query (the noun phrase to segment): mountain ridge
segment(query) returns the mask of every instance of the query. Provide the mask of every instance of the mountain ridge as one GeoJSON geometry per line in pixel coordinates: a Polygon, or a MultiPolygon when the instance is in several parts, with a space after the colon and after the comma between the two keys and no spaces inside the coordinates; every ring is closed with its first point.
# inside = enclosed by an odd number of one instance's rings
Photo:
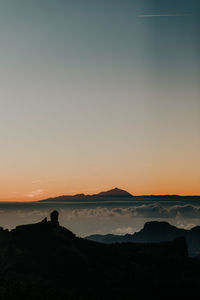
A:
{"type": "Polygon", "coordinates": [[[118,235],[110,234],[102,235],[100,234],[87,236],[86,239],[108,244],[133,242],[136,243],[156,243],[168,241],[173,240],[179,237],[183,237],[187,240],[189,255],[194,257],[200,255],[200,226],[196,226],[190,229],[186,229],[178,228],[164,221],[161,222],[157,221],[152,221],[150,222],[146,222],[143,227],[140,231],[133,234],[118,235]]]}
{"type": "Polygon", "coordinates": [[[39,200],[36,202],[57,202],[62,201],[60,202],[75,201],[96,201],[100,200],[105,201],[110,201],[117,200],[115,201],[125,200],[144,199],[142,200],[152,199],[150,200],[165,199],[181,199],[200,200],[200,196],[191,196],[171,195],[133,195],[130,193],[122,189],[120,189],[116,187],[116,188],[111,189],[103,192],[100,192],[96,194],[88,194],[80,193],[73,195],[65,195],[57,196],[39,200]]]}
{"type": "Polygon", "coordinates": [[[63,195],[55,197],[48,198],[46,199],[40,200],[37,202],[59,201],[67,201],[67,200],[71,201],[76,200],[81,201],[86,200],[84,201],[90,200],[88,201],[94,200],[107,199],[120,198],[118,199],[125,198],[134,198],[134,196],[128,192],[122,189],[120,189],[116,187],[116,188],[111,189],[104,192],[100,192],[96,194],[87,194],[81,193],[73,195],[63,195]]]}

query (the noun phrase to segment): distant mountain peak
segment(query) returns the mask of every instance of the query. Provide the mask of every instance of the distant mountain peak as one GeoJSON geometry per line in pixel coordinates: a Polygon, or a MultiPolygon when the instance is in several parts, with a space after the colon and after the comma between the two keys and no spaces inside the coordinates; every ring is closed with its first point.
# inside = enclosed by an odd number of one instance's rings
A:
{"type": "Polygon", "coordinates": [[[120,200],[124,198],[133,198],[133,195],[124,190],[123,190],[116,187],[107,191],[102,192],[95,194],[90,195],[86,195],[82,193],[73,195],[64,195],[52,198],[45,199],[40,201],[44,202],[61,201],[89,201],[93,200],[95,201],[105,199],[105,200],[109,200],[109,198],[114,198],[120,200]]]}
{"type": "Polygon", "coordinates": [[[103,192],[101,192],[97,194],[96,194],[92,196],[109,197],[133,197],[133,195],[132,195],[126,191],[118,188],[117,187],[110,190],[103,192]]]}

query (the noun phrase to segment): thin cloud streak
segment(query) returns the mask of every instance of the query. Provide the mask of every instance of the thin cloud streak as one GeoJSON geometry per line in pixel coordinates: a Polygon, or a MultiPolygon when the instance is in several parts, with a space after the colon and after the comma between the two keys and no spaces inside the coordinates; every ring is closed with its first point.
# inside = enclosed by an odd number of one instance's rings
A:
{"type": "Polygon", "coordinates": [[[44,194],[44,190],[42,189],[36,189],[38,190],[34,190],[24,195],[25,197],[32,198],[43,195],[44,194]]]}
{"type": "Polygon", "coordinates": [[[191,14],[141,14],[137,17],[143,18],[152,17],[178,17],[191,16],[191,14]]]}

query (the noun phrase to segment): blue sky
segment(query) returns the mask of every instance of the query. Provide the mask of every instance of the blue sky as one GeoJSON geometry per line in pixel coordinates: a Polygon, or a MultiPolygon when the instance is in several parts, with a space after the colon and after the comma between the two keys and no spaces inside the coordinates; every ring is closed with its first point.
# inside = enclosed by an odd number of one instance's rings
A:
{"type": "Polygon", "coordinates": [[[0,35],[1,41],[0,62],[1,66],[0,75],[1,79],[0,100],[1,167],[2,199],[16,197],[25,199],[29,195],[36,197],[65,193],[73,193],[83,191],[91,192],[117,186],[127,189],[134,194],[155,193],[174,193],[191,194],[199,193],[200,165],[199,157],[200,143],[199,134],[200,130],[199,73],[199,17],[200,5],[199,1],[176,0],[172,1],[135,1],[109,0],[105,1],[37,0],[24,1],[0,0],[0,35]],[[32,182],[38,182],[38,186],[33,186],[32,182]]]}

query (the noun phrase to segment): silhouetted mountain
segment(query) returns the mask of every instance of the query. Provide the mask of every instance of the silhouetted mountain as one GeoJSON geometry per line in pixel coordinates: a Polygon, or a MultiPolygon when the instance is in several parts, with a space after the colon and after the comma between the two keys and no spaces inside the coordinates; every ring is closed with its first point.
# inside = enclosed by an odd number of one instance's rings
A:
{"type": "Polygon", "coordinates": [[[93,201],[104,200],[102,201],[111,200],[117,200],[130,199],[134,198],[133,195],[132,195],[124,190],[116,188],[103,192],[101,192],[97,194],[89,195],[82,194],[70,195],[64,195],[53,198],[43,199],[45,200],[40,200],[40,202],[49,202],[58,201],[56,202],[63,201],[93,201]]]}
{"type": "Polygon", "coordinates": [[[115,188],[108,191],[104,192],[102,192],[91,196],[100,197],[131,197],[132,199],[133,195],[132,195],[126,191],[121,189],[115,188]]]}
{"type": "Polygon", "coordinates": [[[200,261],[187,258],[187,246],[184,238],[178,238],[171,242],[155,243],[128,243],[108,245],[76,237],[72,232],[60,226],[58,220],[58,212],[54,211],[51,215],[51,220],[47,222],[47,218],[38,223],[18,226],[12,231],[0,229],[0,299],[25,299],[92,299],[140,299],[146,292],[148,297],[152,293],[158,295],[163,293],[163,287],[167,286],[171,293],[172,289],[180,295],[183,287],[190,291],[190,295],[200,285],[200,261]]]}
{"type": "Polygon", "coordinates": [[[49,198],[42,200],[38,201],[41,202],[63,202],[88,201],[113,201],[134,200],[149,200],[147,199],[154,200],[200,200],[200,196],[190,196],[168,195],[150,195],[134,196],[126,191],[121,189],[115,188],[105,192],[101,192],[96,194],[90,195],[86,195],[82,193],[81,194],[71,195],[63,195],[56,197],[49,198]]]}
{"type": "Polygon", "coordinates": [[[186,241],[187,241],[189,254],[191,256],[196,256],[200,254],[200,226],[197,226],[189,230],[181,229],[171,225],[166,222],[162,222],[154,221],[145,223],[144,228],[140,231],[133,234],[117,235],[110,234],[104,235],[93,235],[86,237],[86,239],[95,241],[108,244],[117,243],[125,243],[129,242],[140,243],[155,243],[162,242],[171,241],[179,237],[185,237],[186,241]]]}

